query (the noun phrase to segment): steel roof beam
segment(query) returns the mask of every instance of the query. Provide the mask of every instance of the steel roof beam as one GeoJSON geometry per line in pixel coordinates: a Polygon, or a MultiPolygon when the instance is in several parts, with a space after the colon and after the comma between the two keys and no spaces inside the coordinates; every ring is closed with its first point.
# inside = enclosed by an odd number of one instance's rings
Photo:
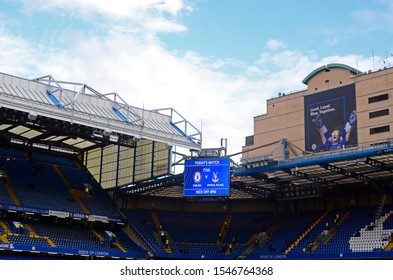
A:
{"type": "Polygon", "coordinates": [[[303,178],[316,183],[328,186],[336,186],[338,183],[334,181],[330,181],[323,178],[317,177],[313,177],[308,174],[295,169],[296,170],[287,169],[283,169],[283,171],[287,173],[296,177],[303,178]]]}

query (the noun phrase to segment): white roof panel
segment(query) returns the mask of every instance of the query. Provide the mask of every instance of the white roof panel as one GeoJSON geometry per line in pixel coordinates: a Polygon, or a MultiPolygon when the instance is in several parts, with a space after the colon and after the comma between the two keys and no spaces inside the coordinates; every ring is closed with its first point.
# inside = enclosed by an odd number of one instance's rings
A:
{"type": "MultiPolygon", "coordinates": [[[[33,110],[36,115],[55,119],[115,133],[142,139],[147,139],[168,144],[172,146],[180,146],[192,149],[201,149],[201,132],[171,108],[164,113],[130,106],[116,93],[102,94],[82,83],[63,82],[57,81],[50,75],[31,80],[0,73],[0,101],[2,106],[29,113],[33,110]],[[182,132],[172,126],[174,114],[181,120],[189,131],[182,132]],[[192,135],[193,141],[186,135],[192,135]],[[74,87],[74,90],[66,89],[74,87]]],[[[25,131],[15,130],[11,132],[19,135],[25,131]]],[[[53,142],[58,140],[49,139],[53,142]]]]}

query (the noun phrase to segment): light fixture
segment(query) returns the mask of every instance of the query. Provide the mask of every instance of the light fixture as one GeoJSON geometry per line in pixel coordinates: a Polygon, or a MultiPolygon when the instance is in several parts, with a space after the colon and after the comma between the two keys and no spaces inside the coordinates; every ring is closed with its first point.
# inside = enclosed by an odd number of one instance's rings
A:
{"type": "Polygon", "coordinates": [[[102,132],[98,131],[93,131],[92,137],[97,138],[103,138],[103,136],[102,132]]]}
{"type": "Polygon", "coordinates": [[[109,136],[109,140],[112,142],[118,142],[119,140],[119,136],[117,135],[112,134],[109,136]]]}

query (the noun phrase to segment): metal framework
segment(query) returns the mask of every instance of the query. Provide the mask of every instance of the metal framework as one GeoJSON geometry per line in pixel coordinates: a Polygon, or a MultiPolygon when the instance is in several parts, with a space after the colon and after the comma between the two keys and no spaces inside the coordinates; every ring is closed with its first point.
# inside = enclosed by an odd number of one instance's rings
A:
{"type": "Polygon", "coordinates": [[[273,195],[279,200],[309,197],[322,197],[324,189],[329,189],[338,188],[344,186],[358,186],[371,185],[377,188],[381,192],[389,192],[393,191],[393,186],[392,182],[393,174],[393,139],[387,139],[386,142],[368,146],[320,154],[311,154],[299,156],[293,159],[285,159],[280,161],[274,160],[266,156],[257,157],[253,160],[249,159],[244,161],[242,167],[235,170],[234,175],[240,179],[237,185],[241,185],[245,188],[253,189],[256,192],[263,189],[273,195]]]}
{"type": "MultiPolygon", "coordinates": [[[[41,140],[49,134],[44,132],[45,128],[40,127],[40,120],[52,120],[77,129],[87,130],[92,138],[99,138],[108,137],[114,142],[119,139],[124,138],[146,139],[161,142],[173,146],[178,146],[190,149],[200,150],[202,140],[200,131],[173,108],[148,110],[131,106],[116,93],[102,94],[85,84],[81,83],[58,81],[49,75],[30,80],[0,73],[0,101],[2,107],[28,117],[28,121],[33,124],[28,127],[32,130],[41,130],[41,140]],[[65,87],[79,87],[79,90],[70,90],[65,87]]],[[[26,123],[26,119],[11,118],[7,120],[12,121],[26,123]]],[[[83,139],[88,138],[84,135],[83,139]]]]}
{"type": "Polygon", "coordinates": [[[129,105],[120,95],[114,92],[103,94],[83,83],[68,82],[56,80],[53,76],[47,75],[30,80],[6,74],[0,72],[0,135],[5,144],[18,144],[25,149],[39,148],[54,152],[59,152],[77,155],[101,185],[105,188],[109,188],[121,186],[166,175],[170,172],[172,147],[179,147],[192,150],[200,150],[202,143],[202,133],[184,117],[172,108],[149,110],[129,105]]]}

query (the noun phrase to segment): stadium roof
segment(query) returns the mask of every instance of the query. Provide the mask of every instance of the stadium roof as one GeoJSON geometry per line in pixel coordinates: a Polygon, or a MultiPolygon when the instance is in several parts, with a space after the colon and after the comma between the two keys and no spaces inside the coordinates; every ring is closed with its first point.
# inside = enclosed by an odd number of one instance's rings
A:
{"type": "Polygon", "coordinates": [[[362,72],[354,68],[344,64],[336,63],[331,63],[333,64],[328,64],[320,67],[316,69],[309,74],[303,79],[302,83],[306,85],[307,85],[310,79],[320,72],[325,71],[330,71],[331,68],[340,68],[345,69],[349,71],[354,74],[358,74],[356,75],[362,74],[362,72]]]}
{"type": "MultiPolygon", "coordinates": [[[[314,153],[307,153],[299,154],[290,158],[273,158],[272,154],[242,159],[241,165],[232,167],[231,187],[229,199],[237,200],[242,199],[254,199],[285,200],[302,199],[310,197],[322,197],[327,190],[338,191],[363,190],[370,187],[378,190],[382,193],[393,192],[393,139],[386,139],[386,141],[363,147],[356,147],[333,151],[314,153]]],[[[140,195],[145,196],[183,198],[183,174],[175,174],[125,187],[116,190],[131,195],[140,195]]]]}
{"type": "Polygon", "coordinates": [[[201,132],[174,109],[169,108],[150,110],[135,107],[128,104],[115,92],[103,94],[83,83],[59,81],[48,75],[30,80],[6,74],[0,72],[0,132],[3,137],[13,138],[25,143],[39,143],[45,145],[56,146],[75,151],[81,151],[91,149],[103,144],[104,142],[128,145],[132,146],[133,141],[144,139],[165,143],[169,146],[177,146],[197,150],[201,149],[201,132]]]}
{"type": "Polygon", "coordinates": [[[243,163],[243,167],[238,169],[234,172],[234,176],[238,176],[238,181],[234,186],[254,194],[256,196],[265,196],[274,195],[278,200],[322,196],[323,191],[327,189],[333,189],[337,190],[343,187],[348,188],[352,186],[356,188],[368,186],[378,189],[381,193],[393,190],[392,179],[393,175],[392,171],[393,167],[393,139],[388,139],[383,143],[377,143],[371,146],[348,149],[316,154],[308,154],[293,158],[279,161],[272,158],[262,157],[248,160],[243,163]]]}

